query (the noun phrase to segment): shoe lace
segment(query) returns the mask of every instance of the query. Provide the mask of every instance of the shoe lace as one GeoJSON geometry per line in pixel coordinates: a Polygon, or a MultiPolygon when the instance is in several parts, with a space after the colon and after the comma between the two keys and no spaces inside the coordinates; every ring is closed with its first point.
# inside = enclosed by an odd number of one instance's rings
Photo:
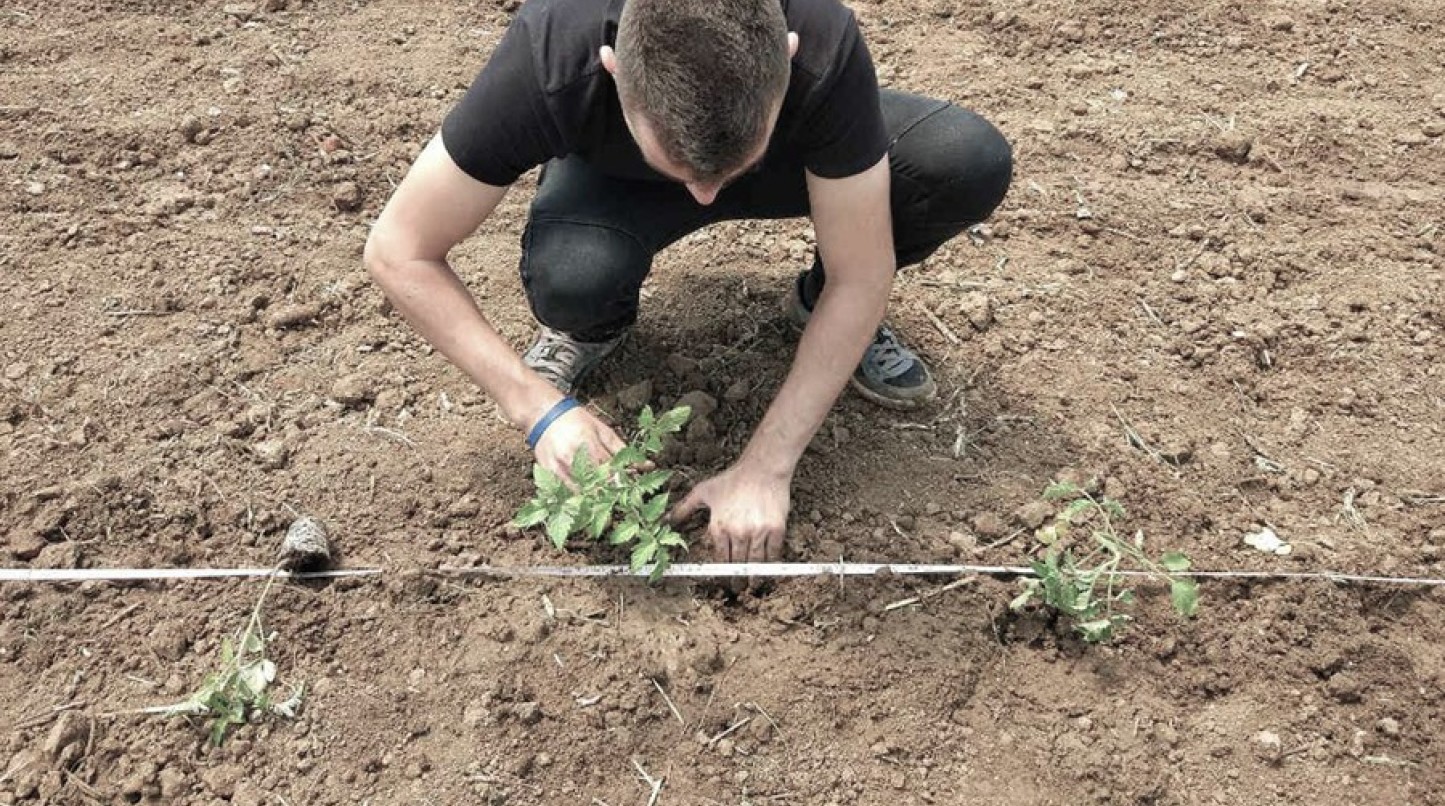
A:
{"type": "Polygon", "coordinates": [[[879,371],[884,377],[894,377],[908,370],[917,358],[899,342],[888,327],[880,327],[874,339],[865,352],[865,360],[879,371]]]}

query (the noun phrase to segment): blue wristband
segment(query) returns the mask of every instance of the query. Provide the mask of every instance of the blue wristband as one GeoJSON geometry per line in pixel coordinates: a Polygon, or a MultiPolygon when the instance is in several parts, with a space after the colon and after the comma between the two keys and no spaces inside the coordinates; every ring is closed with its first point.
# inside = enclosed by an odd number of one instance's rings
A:
{"type": "Polygon", "coordinates": [[[541,418],[535,424],[526,437],[526,444],[530,449],[534,449],[546,431],[555,420],[580,405],[576,399],[570,396],[564,396],[541,418]]]}

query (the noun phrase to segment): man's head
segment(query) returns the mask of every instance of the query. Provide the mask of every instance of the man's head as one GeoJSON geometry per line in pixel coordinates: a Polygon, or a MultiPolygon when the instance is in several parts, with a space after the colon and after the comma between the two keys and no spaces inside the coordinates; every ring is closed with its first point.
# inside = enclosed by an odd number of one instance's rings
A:
{"type": "Polygon", "coordinates": [[[621,13],[615,51],[604,45],[601,56],[604,67],[614,76],[627,122],[644,155],[654,168],[686,185],[700,203],[709,204],[723,185],[762,158],[788,84],[791,58],[798,39],[788,32],[779,0],[628,0],[621,13]]]}

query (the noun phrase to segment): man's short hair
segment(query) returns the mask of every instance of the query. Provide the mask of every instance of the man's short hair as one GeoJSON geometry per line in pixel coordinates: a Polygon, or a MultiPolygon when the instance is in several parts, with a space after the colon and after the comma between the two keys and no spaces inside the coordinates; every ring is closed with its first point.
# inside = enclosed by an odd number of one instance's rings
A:
{"type": "Polygon", "coordinates": [[[786,22],[779,0],[627,0],[620,17],[615,49],[618,62],[617,84],[624,105],[643,114],[669,158],[692,169],[697,180],[709,182],[741,167],[757,146],[772,111],[786,90],[790,72],[786,22]]]}

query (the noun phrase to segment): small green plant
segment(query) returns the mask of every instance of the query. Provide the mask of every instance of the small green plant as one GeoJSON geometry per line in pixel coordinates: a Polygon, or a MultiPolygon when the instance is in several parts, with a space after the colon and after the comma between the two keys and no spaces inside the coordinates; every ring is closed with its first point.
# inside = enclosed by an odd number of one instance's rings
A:
{"type": "Polygon", "coordinates": [[[274,574],[267,578],[266,584],[245,626],[234,638],[224,638],[220,652],[220,668],[206,676],[201,686],[184,701],[175,704],[141,709],[140,713],[174,716],[208,716],[210,740],[215,745],[222,744],[230,727],[247,723],[262,715],[270,714],[287,718],[295,718],[304,696],[304,684],[298,685],[284,701],[274,702],[266,692],[277,676],[277,665],[266,656],[268,638],[261,621],[262,606],[275,578],[274,574]]]}
{"type": "Polygon", "coordinates": [[[532,474],[537,494],[519,510],[512,523],[520,529],[543,525],[549,540],[560,550],[571,536],[578,535],[596,541],[605,537],[612,546],[632,544],[630,565],[634,572],[653,562],[650,580],[657,581],[669,566],[674,550],[686,550],[686,540],[665,521],[669,495],[660,491],[673,473],[667,469],[636,473],[634,468],[663,449],[663,436],[679,431],[691,415],[691,408],[682,405],[656,417],[650,407],[644,407],[639,416],[637,433],[627,445],[604,464],[594,464],[586,450],[577,451],[571,466],[571,487],[550,471],[534,463],[532,474]]]}
{"type": "Polygon", "coordinates": [[[1016,611],[1037,602],[1068,618],[1087,643],[1107,642],[1131,617],[1115,609],[1134,604],[1133,591],[1123,586],[1124,576],[1119,573],[1126,561],[1135,570],[1169,584],[1173,607],[1181,616],[1190,617],[1198,610],[1199,596],[1196,581],[1182,574],[1192,566],[1188,557],[1177,551],[1166,552],[1156,561],[1144,553],[1142,531],[1131,540],[1119,536],[1114,525],[1127,516],[1121,503],[1104,495],[1094,496],[1077,484],[1056,481],[1043,492],[1046,501],[1066,502],[1051,522],[1036,530],[1035,537],[1044,547],[1044,555],[1030,563],[1038,578],[1022,579],[1023,590],[1009,606],[1016,611]]]}

